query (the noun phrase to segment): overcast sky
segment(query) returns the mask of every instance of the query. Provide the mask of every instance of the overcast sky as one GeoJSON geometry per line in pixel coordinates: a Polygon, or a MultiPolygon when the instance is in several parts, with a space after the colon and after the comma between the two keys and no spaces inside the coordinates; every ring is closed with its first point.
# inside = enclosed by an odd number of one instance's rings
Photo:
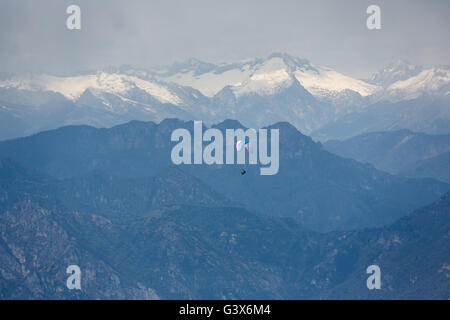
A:
{"type": "Polygon", "coordinates": [[[255,57],[265,57],[274,52],[284,52],[307,59],[316,64],[329,66],[347,74],[360,77],[368,77],[373,71],[398,58],[406,59],[413,63],[427,66],[450,63],[450,0],[415,1],[345,0],[316,1],[282,0],[276,1],[216,0],[112,1],[93,0],[81,1],[50,0],[46,1],[0,0],[0,71],[13,72],[34,72],[67,73],[127,64],[138,67],[160,66],[193,57],[210,62],[223,62],[255,57]],[[67,30],[66,25],[66,9],[71,3],[81,6],[81,30],[67,30]],[[366,26],[366,8],[371,4],[378,4],[381,8],[381,30],[368,30],[366,26]]]}

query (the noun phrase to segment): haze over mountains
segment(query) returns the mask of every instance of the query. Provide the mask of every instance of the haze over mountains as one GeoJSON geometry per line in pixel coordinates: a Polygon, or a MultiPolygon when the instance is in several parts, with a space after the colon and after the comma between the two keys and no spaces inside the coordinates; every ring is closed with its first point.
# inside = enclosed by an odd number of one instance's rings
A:
{"type": "Polygon", "coordinates": [[[448,108],[450,87],[450,70],[448,66],[440,66],[429,68],[414,66],[400,60],[379,71],[369,80],[354,79],[328,67],[314,65],[306,60],[279,53],[264,58],[216,65],[193,59],[164,68],[145,70],[129,67],[111,68],[90,73],[64,77],[45,75],[2,75],[0,82],[0,139],[12,138],[69,124],[88,124],[100,127],[108,127],[135,119],[158,121],[170,117],[188,120],[201,119],[210,124],[217,123],[226,119],[235,119],[250,127],[260,127],[287,120],[302,132],[319,139],[343,138],[370,131],[380,131],[405,128],[428,133],[449,133],[450,113],[448,108]],[[367,123],[365,128],[358,127],[362,122],[367,123]]]}
{"type": "MultiPolygon", "coordinates": [[[[240,173],[242,165],[180,165],[178,169],[195,178],[182,178],[177,188],[174,182],[169,186],[167,181],[155,188],[153,180],[136,180],[132,182],[111,177],[135,178],[150,177],[165,171],[178,175],[172,169],[171,150],[175,143],[171,142],[170,136],[174,129],[185,128],[193,132],[193,121],[186,122],[174,119],[166,119],[159,124],[135,121],[108,129],[98,129],[86,126],[69,126],[23,138],[0,142],[0,153],[3,158],[9,158],[56,178],[74,178],[72,187],[61,186],[48,193],[59,199],[64,189],[68,195],[75,191],[79,196],[78,201],[87,205],[92,201],[85,199],[89,194],[104,199],[103,210],[118,211],[109,205],[116,202],[133,207],[134,211],[145,212],[153,202],[150,190],[180,189],[179,194],[195,193],[193,185],[197,179],[223,197],[222,203],[227,200],[268,215],[294,217],[312,229],[321,231],[342,230],[381,225],[389,223],[419,207],[431,202],[450,189],[450,185],[431,179],[411,179],[393,176],[365,164],[336,156],[324,150],[320,144],[305,136],[288,123],[279,123],[269,127],[280,129],[280,147],[279,172],[272,176],[260,176],[259,165],[245,165],[247,173],[243,178],[240,173]],[[133,197],[142,194],[140,200],[127,198],[127,194],[133,197]],[[104,173],[91,175],[98,170],[104,173]],[[189,187],[189,191],[181,190],[189,187]]],[[[220,130],[243,127],[237,122],[228,120],[216,126],[220,130]]],[[[192,204],[203,200],[206,205],[213,196],[204,193],[196,200],[195,196],[190,197],[192,204]]]]}
{"type": "Polygon", "coordinates": [[[400,131],[380,132],[374,132],[360,135],[343,141],[333,140],[328,141],[323,145],[329,151],[344,157],[351,158],[366,163],[371,163],[378,169],[395,174],[399,174],[411,177],[432,177],[446,182],[450,182],[450,135],[429,135],[422,133],[415,133],[408,130],[398,130],[400,131]]]}
{"type": "MultiPolygon", "coordinates": [[[[96,178],[90,188],[80,188],[80,180],[65,179],[58,181],[26,168],[12,160],[0,160],[0,298],[6,299],[264,299],[447,299],[450,294],[448,251],[450,200],[449,192],[433,203],[385,227],[341,232],[319,233],[308,230],[295,219],[264,216],[241,207],[231,206],[224,202],[182,205],[176,202],[205,199],[204,195],[215,196],[202,184],[194,183],[197,192],[192,200],[189,189],[178,195],[179,189],[168,188],[157,195],[159,203],[140,211],[140,195],[132,190],[128,193],[110,191],[118,187],[125,191],[128,185],[108,176],[104,180],[96,178]],[[83,271],[82,290],[68,290],[65,286],[66,266],[77,263],[83,271]],[[366,267],[377,263],[382,269],[382,290],[366,290],[366,267]],[[55,197],[54,190],[61,190],[62,198],[55,197]],[[130,207],[136,199],[139,205],[130,207]]],[[[161,172],[165,181],[179,180],[179,169],[161,172]]],[[[143,189],[143,194],[152,195],[151,187],[143,189]]],[[[133,186],[139,186],[139,178],[135,178],[133,186]]]]}
{"type": "Polygon", "coordinates": [[[448,299],[450,295],[449,225],[450,201],[450,68],[446,66],[424,68],[399,60],[382,69],[367,80],[355,79],[327,67],[315,65],[306,60],[279,53],[269,57],[216,65],[195,60],[151,70],[122,67],[69,76],[0,74],[0,183],[0,299],[182,299],[359,299],[448,299]],[[174,165],[171,160],[171,132],[184,127],[193,134],[193,120],[203,120],[206,125],[220,130],[261,126],[280,130],[279,172],[272,176],[260,176],[260,165],[174,165]],[[66,266],[77,263],[83,271],[82,291],[70,291],[65,287],[66,266]],[[382,269],[382,290],[368,290],[366,268],[374,263],[382,269]],[[313,140],[330,140],[323,144],[313,140]]]}

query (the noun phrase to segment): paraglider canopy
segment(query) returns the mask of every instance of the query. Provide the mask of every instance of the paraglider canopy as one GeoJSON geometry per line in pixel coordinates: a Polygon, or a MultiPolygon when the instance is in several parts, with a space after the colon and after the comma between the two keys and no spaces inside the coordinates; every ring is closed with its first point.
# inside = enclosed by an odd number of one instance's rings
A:
{"type": "Polygon", "coordinates": [[[243,147],[249,152],[250,152],[250,143],[248,141],[244,141],[238,140],[240,141],[237,141],[236,145],[236,149],[237,151],[241,151],[243,147]]]}

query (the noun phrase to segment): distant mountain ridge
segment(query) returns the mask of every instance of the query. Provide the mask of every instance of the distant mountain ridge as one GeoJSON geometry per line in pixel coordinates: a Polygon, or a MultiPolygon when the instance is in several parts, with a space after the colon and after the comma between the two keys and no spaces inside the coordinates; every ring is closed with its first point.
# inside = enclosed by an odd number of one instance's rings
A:
{"type": "Polygon", "coordinates": [[[329,151],[344,157],[352,158],[358,161],[370,163],[379,169],[394,174],[400,174],[412,177],[432,177],[443,181],[450,182],[448,178],[450,174],[450,160],[448,162],[450,150],[450,135],[429,135],[422,133],[417,133],[406,130],[397,130],[399,131],[381,132],[376,132],[364,134],[342,141],[332,140],[324,143],[325,148],[329,151]]]}
{"type": "Polygon", "coordinates": [[[449,134],[450,122],[450,94],[435,98],[425,95],[415,99],[396,102],[394,103],[383,101],[378,102],[356,112],[344,115],[326,124],[321,128],[312,132],[311,135],[317,139],[323,141],[334,139],[342,140],[366,133],[385,131],[394,131],[405,129],[416,132],[421,132],[429,134],[449,134]]]}
{"type": "Polygon", "coordinates": [[[208,68],[202,68],[205,64],[198,61],[194,64],[191,60],[176,71],[170,68],[156,71],[155,75],[162,80],[175,82],[179,84],[194,87],[208,96],[212,96],[218,93],[223,87],[230,86],[239,94],[244,94],[246,90],[255,92],[264,91],[267,85],[271,89],[294,77],[309,91],[314,95],[325,94],[330,91],[337,92],[348,89],[357,92],[363,96],[370,95],[376,90],[376,86],[357,79],[345,76],[329,68],[312,65],[308,60],[298,58],[282,53],[274,53],[266,59],[256,59],[239,62],[225,63],[219,65],[207,64],[208,68]],[[215,84],[214,79],[223,79],[217,82],[222,84],[218,87],[204,88],[203,82],[207,79],[213,80],[211,86],[215,84]],[[249,88],[250,83],[253,87],[249,88]]]}
{"type": "MultiPolygon", "coordinates": [[[[386,110],[373,107],[380,103],[388,106],[392,113],[396,103],[412,104],[397,116],[405,119],[399,127],[436,134],[434,119],[439,119],[443,122],[439,130],[449,133],[445,126],[450,120],[448,112],[448,98],[450,90],[450,69],[446,66],[427,68],[413,66],[403,61],[394,63],[377,73],[368,81],[352,78],[328,67],[314,65],[307,60],[294,57],[284,53],[275,53],[264,59],[260,58],[228,63],[212,64],[193,59],[167,67],[148,70],[129,67],[110,68],[72,76],[57,76],[42,74],[4,75],[0,80],[0,139],[8,139],[70,124],[87,124],[99,127],[109,127],[132,120],[157,121],[173,117],[188,120],[200,119],[211,125],[232,117],[250,127],[262,127],[278,121],[288,121],[306,134],[314,133],[314,137],[319,139],[342,138],[330,126],[344,127],[348,116],[358,116],[373,110],[379,118],[386,110]],[[437,104],[435,108],[414,108],[414,100],[422,101],[423,96],[432,100],[421,104],[437,104]],[[428,111],[427,117],[423,117],[423,109],[428,111]]],[[[382,119],[378,131],[393,125],[387,120],[382,119]]],[[[360,133],[356,128],[349,127],[350,136],[360,133]]]]}
{"type": "MultiPolygon", "coordinates": [[[[280,129],[280,170],[275,176],[260,176],[259,165],[246,166],[247,175],[241,176],[242,165],[179,165],[179,169],[198,180],[233,203],[242,205],[269,215],[294,217],[310,228],[321,231],[354,229],[365,226],[377,226],[389,223],[420,206],[430,202],[449,190],[450,185],[429,179],[410,179],[393,176],[377,170],[371,166],[342,158],[329,153],[309,137],[302,134],[288,123],[278,123],[269,127],[280,129]]],[[[170,156],[172,147],[176,144],[169,139],[172,131],[179,128],[193,129],[193,122],[169,119],[158,123],[135,121],[108,129],[98,129],[87,126],[70,126],[24,138],[0,142],[0,157],[12,159],[56,178],[73,178],[87,175],[91,172],[101,170],[108,176],[127,178],[150,177],[167,170],[172,164],[170,156]]],[[[165,187],[155,188],[151,182],[134,181],[139,187],[125,188],[124,194],[137,195],[140,189],[165,191],[165,187]]],[[[109,183],[98,183],[104,179],[100,177],[89,183],[85,182],[82,189],[91,190],[90,183],[105,191],[104,197],[119,193],[109,191],[109,183]]],[[[242,127],[239,122],[229,120],[215,126],[220,130],[242,127]]],[[[192,179],[186,178],[182,185],[192,185],[192,192],[196,191],[192,179]]],[[[191,193],[181,190],[179,194],[192,195],[189,201],[195,203],[196,197],[191,193]]],[[[202,191],[203,198],[217,198],[206,192],[202,191]]],[[[140,198],[130,202],[147,206],[140,198]]],[[[75,187],[67,189],[67,194],[71,195],[75,187]]],[[[123,203],[127,202],[119,197],[114,200],[123,203]]],[[[75,179],[72,183],[84,183],[75,179]]],[[[170,172],[173,176],[178,171],[170,172]]],[[[57,189],[64,190],[64,186],[57,189]]]]}

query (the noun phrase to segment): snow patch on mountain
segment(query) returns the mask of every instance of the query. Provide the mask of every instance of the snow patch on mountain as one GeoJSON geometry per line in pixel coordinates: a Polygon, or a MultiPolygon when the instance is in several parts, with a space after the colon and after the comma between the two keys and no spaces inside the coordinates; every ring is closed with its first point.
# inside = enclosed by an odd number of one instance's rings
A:
{"type": "Polygon", "coordinates": [[[205,96],[212,97],[225,87],[228,86],[237,86],[241,84],[251,75],[252,71],[249,65],[246,65],[241,68],[230,69],[223,72],[212,71],[200,74],[193,70],[189,70],[188,72],[184,72],[176,73],[167,77],[160,77],[160,79],[168,82],[172,82],[184,86],[188,86],[198,90],[205,96]]]}
{"type": "Polygon", "coordinates": [[[103,72],[96,72],[98,73],[69,77],[60,77],[48,75],[17,77],[11,79],[0,81],[0,87],[34,91],[51,91],[59,93],[71,100],[75,101],[88,89],[98,90],[109,93],[116,94],[126,94],[130,89],[137,88],[143,90],[158,100],[162,103],[169,103],[177,105],[182,104],[182,99],[172,92],[162,84],[155,81],[144,80],[135,76],[131,76],[122,74],[114,74],[103,72]]]}
{"type": "Polygon", "coordinates": [[[397,60],[392,62],[374,74],[369,81],[370,83],[377,84],[385,88],[398,81],[407,79],[415,76],[423,70],[423,68],[419,66],[414,65],[402,59],[397,60]]]}
{"type": "Polygon", "coordinates": [[[283,88],[287,88],[292,84],[293,80],[292,76],[288,73],[286,64],[284,62],[282,58],[273,58],[268,60],[267,60],[245,81],[240,85],[233,88],[234,93],[239,97],[239,96],[252,93],[257,93],[261,95],[273,95],[283,88]]]}
{"type": "Polygon", "coordinates": [[[411,99],[415,98],[424,92],[432,93],[438,93],[441,89],[450,84],[450,68],[438,67],[424,70],[415,76],[412,77],[405,80],[398,81],[389,86],[388,89],[393,94],[397,93],[402,93],[404,98],[411,99]]]}
{"type": "Polygon", "coordinates": [[[319,96],[329,95],[330,93],[341,92],[347,90],[351,90],[356,92],[363,96],[368,96],[374,94],[379,88],[378,86],[344,75],[330,68],[311,65],[309,68],[301,67],[294,72],[296,78],[302,85],[304,87],[314,95],[319,96]]]}
{"type": "Polygon", "coordinates": [[[176,65],[179,69],[171,67],[164,71],[154,73],[154,77],[161,80],[195,88],[208,97],[212,97],[228,85],[237,96],[255,93],[262,95],[271,95],[286,87],[291,85],[295,78],[309,91],[316,96],[322,98],[327,96],[333,99],[336,95],[350,90],[359,94],[364,97],[370,95],[379,90],[379,86],[344,75],[330,68],[314,66],[304,59],[300,59],[283,53],[274,53],[266,59],[256,59],[231,63],[224,63],[216,66],[196,61],[194,63],[190,60],[185,63],[176,65]]]}

